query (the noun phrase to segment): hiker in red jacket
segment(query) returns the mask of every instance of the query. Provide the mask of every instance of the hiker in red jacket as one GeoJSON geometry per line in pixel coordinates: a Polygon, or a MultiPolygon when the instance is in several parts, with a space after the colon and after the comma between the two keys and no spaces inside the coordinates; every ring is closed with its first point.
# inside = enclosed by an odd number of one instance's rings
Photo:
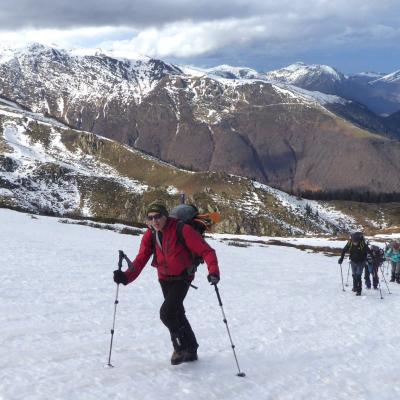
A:
{"type": "Polygon", "coordinates": [[[207,278],[210,283],[216,285],[219,281],[219,271],[217,258],[214,250],[205,242],[204,238],[189,225],[183,223],[182,230],[183,242],[178,238],[177,229],[179,221],[168,216],[168,212],[164,205],[154,201],[147,209],[147,219],[150,227],[144,234],[142,238],[139,251],[130,268],[124,272],[118,270],[114,271],[114,282],[126,285],[132,282],[138,277],[150,258],[154,255],[151,265],[157,268],[158,277],[164,297],[164,301],[160,309],[160,319],[169,330],[174,349],[171,359],[171,364],[176,365],[184,362],[197,360],[197,352],[198,344],[193,331],[186,317],[183,302],[193,279],[195,270],[192,252],[196,256],[202,257],[207,265],[209,273],[207,278]]]}

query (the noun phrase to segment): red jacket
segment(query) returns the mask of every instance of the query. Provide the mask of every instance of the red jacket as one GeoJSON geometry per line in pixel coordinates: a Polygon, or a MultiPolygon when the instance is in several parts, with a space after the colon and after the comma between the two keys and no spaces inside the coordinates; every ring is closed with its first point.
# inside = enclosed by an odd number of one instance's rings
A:
{"type": "MultiPolygon", "coordinates": [[[[192,258],[185,247],[178,241],[177,232],[177,226],[178,220],[169,217],[162,232],[162,249],[157,242],[155,245],[156,251],[156,261],[151,264],[158,269],[158,279],[165,280],[172,276],[179,276],[189,267],[193,264],[192,258]]],[[[202,236],[187,224],[183,224],[182,232],[187,248],[194,254],[203,258],[207,265],[208,270],[210,274],[219,275],[218,261],[214,250],[207,244],[202,236]]],[[[126,273],[129,283],[137,278],[153,254],[152,232],[149,228],[144,234],[142,238],[139,251],[136,257],[132,263],[133,270],[129,269],[126,273]]]]}

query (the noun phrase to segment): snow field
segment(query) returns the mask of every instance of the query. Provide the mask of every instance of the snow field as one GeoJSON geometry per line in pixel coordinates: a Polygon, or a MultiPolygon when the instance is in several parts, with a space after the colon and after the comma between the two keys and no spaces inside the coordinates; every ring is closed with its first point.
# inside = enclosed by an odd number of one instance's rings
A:
{"type": "MultiPolygon", "coordinates": [[[[147,265],[139,279],[126,287],[120,286],[112,358],[115,368],[107,368],[116,287],[112,280],[112,272],[116,267],[120,248],[132,259],[138,247],[140,238],[82,226],[58,223],[56,218],[36,217],[7,210],[0,210],[0,248],[2,277],[0,287],[0,400],[89,399],[237,399],[288,400],[311,399],[394,400],[400,395],[398,372],[400,358],[398,317],[400,310],[400,285],[390,284],[391,296],[382,284],[383,301],[377,291],[364,291],[359,299],[348,288],[342,293],[338,259],[279,246],[234,247],[215,239],[207,239],[217,252],[221,269],[220,292],[241,368],[248,376],[239,379],[231,347],[214,290],[207,282],[205,268],[201,266],[194,283],[199,286],[199,290],[190,290],[185,303],[187,313],[200,345],[198,362],[170,366],[171,346],[168,333],[158,316],[162,298],[155,270],[147,265]]],[[[343,271],[346,280],[347,266],[344,262],[343,271]]]]}

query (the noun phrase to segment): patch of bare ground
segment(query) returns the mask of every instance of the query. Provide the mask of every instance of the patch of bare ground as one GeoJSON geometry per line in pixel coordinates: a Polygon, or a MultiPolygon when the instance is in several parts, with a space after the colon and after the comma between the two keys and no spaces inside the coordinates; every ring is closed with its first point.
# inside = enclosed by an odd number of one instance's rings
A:
{"type": "MultiPolygon", "coordinates": [[[[267,241],[259,240],[238,239],[234,239],[221,239],[222,242],[228,242],[228,244],[232,246],[243,247],[247,247],[252,244],[279,246],[290,247],[298,249],[304,251],[310,251],[314,253],[322,253],[327,256],[331,257],[341,255],[342,247],[319,246],[315,246],[302,244],[296,244],[290,243],[275,239],[265,240],[267,241]]],[[[345,240],[343,239],[336,239],[339,240],[345,240]]]]}

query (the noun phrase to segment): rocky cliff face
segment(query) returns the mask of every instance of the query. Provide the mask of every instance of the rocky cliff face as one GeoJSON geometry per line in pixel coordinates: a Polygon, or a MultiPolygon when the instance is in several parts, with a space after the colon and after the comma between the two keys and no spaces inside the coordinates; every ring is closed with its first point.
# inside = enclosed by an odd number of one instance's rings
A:
{"type": "MultiPolygon", "coordinates": [[[[373,134],[342,118],[358,115],[356,111],[349,112],[348,102],[338,97],[302,90],[292,86],[272,84],[261,80],[231,80],[185,75],[179,68],[151,59],[133,61],[117,60],[104,56],[77,57],[66,52],[35,45],[25,50],[4,55],[0,59],[0,94],[28,109],[51,116],[71,127],[95,133],[113,139],[173,164],[198,171],[213,171],[245,176],[287,191],[352,189],[391,192],[399,190],[400,154],[400,142],[378,134],[373,134]]],[[[366,118],[363,113],[353,120],[360,126],[366,118]]],[[[382,127],[374,125],[377,131],[382,127]]]]}

